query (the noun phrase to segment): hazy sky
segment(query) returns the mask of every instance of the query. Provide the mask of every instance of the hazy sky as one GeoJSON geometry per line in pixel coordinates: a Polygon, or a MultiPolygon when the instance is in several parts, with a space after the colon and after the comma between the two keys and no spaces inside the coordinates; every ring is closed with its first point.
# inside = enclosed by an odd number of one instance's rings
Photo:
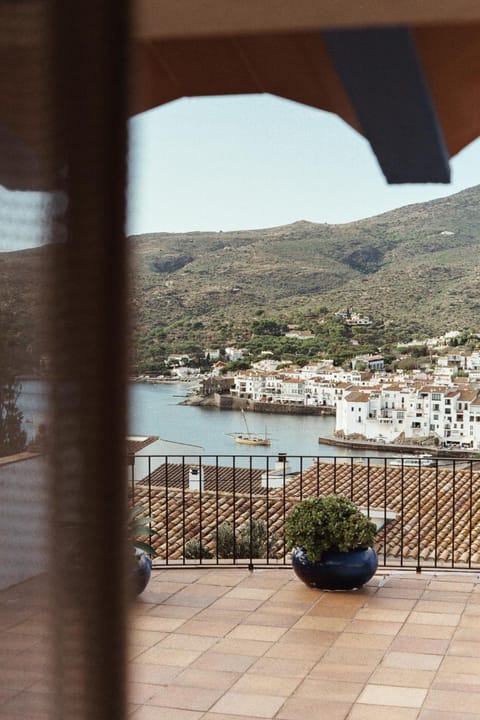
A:
{"type": "Polygon", "coordinates": [[[251,95],[208,98],[184,98],[131,119],[129,216],[128,233],[246,229],[279,225],[303,219],[318,222],[340,223],[374,215],[404,205],[440,197],[480,183],[480,140],[475,141],[452,160],[452,183],[448,185],[387,185],[368,143],[337,116],[269,95],[251,95]]]}
{"type": "MultiPolygon", "coordinates": [[[[250,229],[285,224],[300,220],[340,223],[367,217],[404,205],[451,194],[480,183],[480,138],[451,160],[453,182],[449,185],[387,185],[368,143],[337,116],[268,95],[251,95],[208,98],[186,98],[137,116],[130,121],[130,165],[128,233],[250,229]]],[[[48,241],[49,194],[12,192],[0,187],[0,216],[2,220],[0,251],[33,247],[48,241]]]]}

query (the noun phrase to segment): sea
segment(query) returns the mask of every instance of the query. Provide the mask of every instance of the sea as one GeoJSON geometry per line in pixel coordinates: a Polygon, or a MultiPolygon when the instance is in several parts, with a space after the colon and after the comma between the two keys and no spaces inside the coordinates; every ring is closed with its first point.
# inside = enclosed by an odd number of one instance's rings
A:
{"type": "MultiPolygon", "coordinates": [[[[289,456],[319,457],[323,458],[360,456],[362,453],[319,443],[319,437],[332,436],[335,425],[335,418],[331,416],[313,416],[245,412],[249,431],[262,434],[266,431],[271,441],[270,447],[238,445],[230,434],[246,431],[242,414],[238,411],[181,404],[187,399],[192,387],[188,382],[174,383],[130,383],[128,388],[129,406],[128,428],[131,435],[141,436],[154,435],[172,443],[193,446],[195,454],[211,456],[275,456],[279,453],[285,453],[289,456]]],[[[24,416],[24,424],[27,435],[30,440],[41,423],[48,423],[48,400],[46,383],[42,381],[23,381],[18,404],[24,416]]],[[[368,451],[373,460],[383,457],[381,452],[368,451]]],[[[193,452],[189,447],[188,453],[193,452]]]]}

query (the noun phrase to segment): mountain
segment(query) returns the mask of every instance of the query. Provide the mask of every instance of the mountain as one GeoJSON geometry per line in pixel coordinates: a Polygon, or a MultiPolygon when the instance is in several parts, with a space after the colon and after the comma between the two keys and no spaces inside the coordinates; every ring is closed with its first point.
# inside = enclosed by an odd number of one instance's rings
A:
{"type": "Polygon", "coordinates": [[[480,307],[479,284],[480,254],[480,185],[446,198],[408,206],[364,220],[341,225],[317,224],[304,221],[274,228],[233,232],[170,234],[152,234],[132,237],[130,241],[135,272],[134,301],[138,325],[142,335],[155,327],[160,338],[165,330],[169,338],[231,340],[262,311],[269,317],[310,314],[321,305],[335,311],[343,306],[353,306],[380,321],[417,332],[434,333],[460,327],[477,326],[480,307]]]}
{"type": "MultiPolygon", "coordinates": [[[[129,237],[133,276],[130,301],[134,328],[134,343],[141,356],[219,343],[223,344],[248,339],[252,322],[258,318],[299,319],[318,316],[319,307],[334,311],[349,305],[405,335],[414,332],[430,334],[450,329],[477,328],[480,308],[479,284],[480,258],[480,185],[446,198],[408,206],[367,219],[342,225],[319,224],[303,221],[274,228],[228,232],[158,233],[129,237]]],[[[41,312],[41,270],[47,256],[59,251],[52,246],[0,255],[0,307],[3,315],[13,318],[24,342],[28,344],[37,312],[41,312]]]]}

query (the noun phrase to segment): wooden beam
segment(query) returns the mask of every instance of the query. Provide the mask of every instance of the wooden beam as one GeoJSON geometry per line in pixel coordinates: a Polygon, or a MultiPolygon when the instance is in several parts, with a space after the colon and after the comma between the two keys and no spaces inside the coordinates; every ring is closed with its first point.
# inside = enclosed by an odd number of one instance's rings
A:
{"type": "Polygon", "coordinates": [[[388,28],[384,29],[353,30],[325,32],[323,36],[365,134],[389,183],[422,183],[431,182],[448,183],[450,179],[449,159],[440,125],[409,30],[405,28],[388,28]]]}
{"type": "Polygon", "coordinates": [[[476,0],[403,0],[397,3],[390,0],[338,0],[332,1],[304,0],[221,0],[136,0],[132,5],[135,39],[149,40],[171,38],[247,34],[262,34],[274,32],[289,32],[362,27],[378,27],[396,25],[430,25],[478,22],[480,18],[480,3],[476,0]]]}

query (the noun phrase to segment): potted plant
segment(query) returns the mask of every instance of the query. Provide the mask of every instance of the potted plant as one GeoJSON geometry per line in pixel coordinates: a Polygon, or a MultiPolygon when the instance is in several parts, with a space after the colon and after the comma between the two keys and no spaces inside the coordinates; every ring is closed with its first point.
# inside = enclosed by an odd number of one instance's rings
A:
{"type": "Polygon", "coordinates": [[[133,506],[129,509],[127,527],[128,539],[133,551],[132,583],[135,595],[139,595],[146,587],[151,576],[152,558],[156,556],[156,552],[152,546],[143,539],[147,537],[151,537],[158,533],[152,529],[152,518],[146,515],[146,509],[141,505],[137,506],[133,506]]]}
{"type": "Polygon", "coordinates": [[[376,525],[365,516],[352,501],[342,495],[329,495],[321,497],[310,498],[300,501],[288,515],[285,525],[285,538],[288,549],[292,549],[292,565],[297,576],[310,586],[331,590],[347,590],[360,587],[373,576],[377,568],[377,555],[372,547],[377,530],[376,525]]]}

